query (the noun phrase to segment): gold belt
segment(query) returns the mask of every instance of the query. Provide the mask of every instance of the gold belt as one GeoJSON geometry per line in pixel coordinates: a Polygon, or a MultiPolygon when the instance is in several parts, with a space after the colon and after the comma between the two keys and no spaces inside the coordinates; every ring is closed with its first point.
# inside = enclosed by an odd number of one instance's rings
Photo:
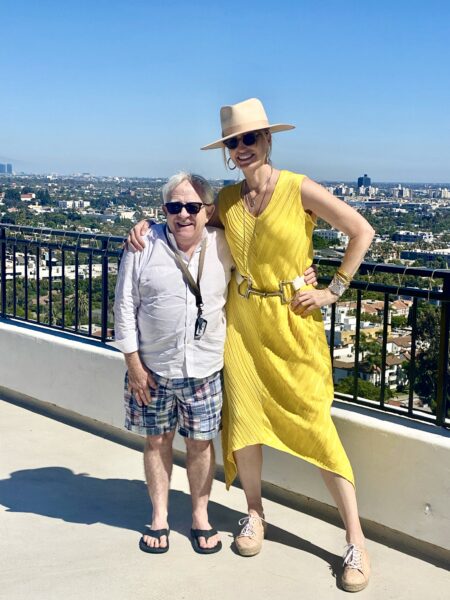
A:
{"type": "Polygon", "coordinates": [[[264,298],[273,297],[279,297],[283,305],[291,301],[294,294],[290,293],[289,298],[286,294],[287,289],[290,288],[294,293],[304,286],[305,282],[303,276],[298,276],[293,280],[282,280],[278,282],[278,290],[266,291],[268,290],[261,290],[253,287],[252,279],[248,276],[243,276],[236,271],[237,290],[241,297],[248,299],[251,294],[264,298]],[[245,291],[242,291],[242,287],[245,282],[246,286],[245,291]]]}

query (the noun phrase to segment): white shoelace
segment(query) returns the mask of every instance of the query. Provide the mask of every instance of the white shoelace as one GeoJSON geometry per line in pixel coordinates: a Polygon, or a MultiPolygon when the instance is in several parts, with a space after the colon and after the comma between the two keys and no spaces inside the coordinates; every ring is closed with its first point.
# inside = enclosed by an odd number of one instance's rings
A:
{"type": "Polygon", "coordinates": [[[251,537],[256,534],[252,526],[253,523],[257,523],[259,519],[260,522],[264,520],[260,517],[255,516],[251,515],[247,515],[249,516],[243,518],[238,521],[238,525],[244,526],[239,535],[243,537],[251,537]]]}
{"type": "Polygon", "coordinates": [[[343,557],[344,561],[344,567],[348,567],[362,571],[362,551],[358,547],[353,544],[348,544],[345,548],[343,557]]]}

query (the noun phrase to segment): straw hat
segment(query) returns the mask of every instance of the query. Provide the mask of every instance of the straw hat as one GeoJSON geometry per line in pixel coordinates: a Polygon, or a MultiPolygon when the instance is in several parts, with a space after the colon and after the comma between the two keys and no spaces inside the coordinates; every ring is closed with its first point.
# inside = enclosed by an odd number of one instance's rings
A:
{"type": "Polygon", "coordinates": [[[267,129],[273,133],[292,129],[296,127],[288,124],[270,124],[262,103],[258,98],[252,98],[233,105],[221,107],[220,113],[222,130],[222,138],[201,148],[203,150],[219,148],[223,146],[223,141],[238,135],[251,131],[263,129],[267,129]]]}

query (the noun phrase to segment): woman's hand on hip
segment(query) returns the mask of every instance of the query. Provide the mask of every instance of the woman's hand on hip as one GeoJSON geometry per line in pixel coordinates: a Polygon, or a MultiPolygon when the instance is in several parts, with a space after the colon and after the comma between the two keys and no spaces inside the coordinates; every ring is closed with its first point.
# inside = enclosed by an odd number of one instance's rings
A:
{"type": "Polygon", "coordinates": [[[317,266],[313,264],[306,270],[304,274],[304,278],[305,284],[314,286],[315,288],[317,285],[317,277],[318,271],[317,266]]]}
{"type": "Polygon", "coordinates": [[[311,315],[313,311],[323,306],[333,304],[338,298],[338,296],[334,294],[327,288],[319,290],[310,290],[300,291],[295,294],[290,304],[291,308],[294,313],[303,317],[311,315]]]}

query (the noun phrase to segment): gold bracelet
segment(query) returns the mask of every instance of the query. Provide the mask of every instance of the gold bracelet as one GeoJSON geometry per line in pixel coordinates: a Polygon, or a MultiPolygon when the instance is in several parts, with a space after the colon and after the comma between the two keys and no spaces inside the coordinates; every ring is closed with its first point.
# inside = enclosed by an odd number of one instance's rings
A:
{"type": "Polygon", "coordinates": [[[349,284],[350,284],[352,280],[352,276],[351,276],[345,271],[340,267],[339,267],[336,272],[336,274],[340,279],[349,284]]]}
{"type": "Polygon", "coordinates": [[[344,280],[341,276],[336,273],[335,274],[333,278],[336,282],[337,281],[346,288],[346,289],[350,287],[350,283],[348,280],[344,280]]]}

